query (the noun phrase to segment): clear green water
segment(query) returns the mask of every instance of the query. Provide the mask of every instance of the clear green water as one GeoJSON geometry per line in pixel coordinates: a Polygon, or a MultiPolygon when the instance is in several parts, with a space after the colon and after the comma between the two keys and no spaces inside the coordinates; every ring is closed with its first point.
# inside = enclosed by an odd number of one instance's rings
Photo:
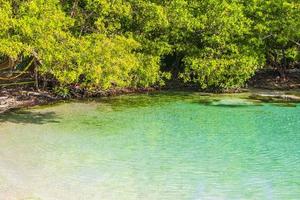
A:
{"type": "Polygon", "coordinates": [[[300,104],[270,104],[245,99],[244,95],[216,96],[201,96],[196,93],[162,93],[149,95],[124,96],[94,101],[66,103],[54,106],[21,111],[0,116],[0,199],[53,199],[90,200],[94,199],[123,200],[139,199],[178,200],[233,200],[237,199],[288,200],[300,199],[300,104]]]}

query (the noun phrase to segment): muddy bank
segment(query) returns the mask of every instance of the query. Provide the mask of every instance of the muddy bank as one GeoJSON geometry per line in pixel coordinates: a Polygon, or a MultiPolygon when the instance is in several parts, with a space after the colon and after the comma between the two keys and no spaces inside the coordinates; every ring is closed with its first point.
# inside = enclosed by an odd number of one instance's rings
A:
{"type": "Polygon", "coordinates": [[[13,109],[23,108],[27,107],[31,107],[37,105],[42,105],[57,101],[62,99],[50,93],[45,91],[41,92],[38,92],[33,89],[27,88],[28,89],[13,88],[7,89],[1,88],[0,95],[0,113],[6,112],[13,109]]]}
{"type": "Polygon", "coordinates": [[[265,69],[258,72],[248,81],[247,85],[251,88],[255,88],[273,90],[289,90],[300,89],[300,69],[294,68],[296,69],[291,69],[286,71],[284,80],[276,70],[269,69],[265,69]]]}
{"type": "Polygon", "coordinates": [[[66,97],[62,97],[57,95],[50,91],[38,91],[32,87],[14,87],[10,88],[0,88],[0,113],[8,112],[8,111],[22,108],[31,107],[38,105],[44,105],[53,103],[64,100],[73,99],[84,99],[92,97],[97,97],[112,96],[124,94],[139,93],[145,93],[153,91],[158,91],[158,88],[142,88],[134,89],[130,88],[118,89],[114,89],[106,91],[96,91],[92,93],[84,93],[77,91],[71,91],[70,95],[66,97]]]}
{"type": "MultiPolygon", "coordinates": [[[[66,99],[83,99],[91,97],[99,97],[135,93],[143,93],[160,90],[162,88],[140,88],[136,89],[130,88],[118,89],[114,89],[106,91],[99,90],[92,93],[74,88],[70,90],[70,95],[64,97],[54,94],[51,90],[47,91],[38,91],[32,86],[14,86],[12,87],[0,87],[0,113],[6,112],[13,109],[31,107],[37,105],[44,105],[66,99]]],[[[300,69],[287,70],[286,79],[281,79],[278,73],[273,70],[264,70],[257,72],[255,76],[248,81],[247,87],[224,91],[226,93],[231,93],[248,92],[253,93],[253,97],[267,101],[300,101],[300,69]]],[[[188,86],[176,81],[166,86],[163,90],[200,91],[195,85],[188,86]]],[[[219,92],[217,91],[207,91],[210,92],[219,92]]]]}

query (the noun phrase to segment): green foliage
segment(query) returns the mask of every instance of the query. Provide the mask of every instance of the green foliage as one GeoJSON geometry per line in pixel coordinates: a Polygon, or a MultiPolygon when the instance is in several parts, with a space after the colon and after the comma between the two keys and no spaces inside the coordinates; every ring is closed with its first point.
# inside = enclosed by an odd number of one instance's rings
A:
{"type": "Polygon", "coordinates": [[[57,86],[53,88],[53,92],[57,95],[63,98],[69,98],[70,96],[70,92],[68,88],[67,87],[57,86]]]}
{"type": "Polygon", "coordinates": [[[198,84],[200,88],[232,88],[242,86],[257,70],[276,58],[276,63],[282,63],[283,60],[291,64],[299,62],[300,21],[300,3],[295,0],[226,0],[222,1],[212,0],[173,0],[169,1],[163,0],[48,0],[30,0],[20,1],[0,0],[0,56],[8,56],[13,59],[26,56],[31,56],[35,58],[40,75],[44,76],[51,75],[58,81],[60,87],[65,88],[75,84],[88,90],[130,87],[146,87],[156,85],[163,85],[168,78],[180,78],[186,82],[198,84]]]}
{"type": "Polygon", "coordinates": [[[253,30],[252,36],[259,39],[262,44],[261,47],[263,53],[267,58],[269,63],[282,67],[287,67],[287,65],[292,64],[299,61],[296,55],[299,51],[300,43],[299,45],[300,37],[300,2],[296,0],[268,0],[262,1],[252,0],[245,3],[246,7],[245,12],[246,16],[252,21],[251,26],[253,30]]]}
{"type": "MultiPolygon", "coordinates": [[[[202,88],[212,87],[215,88],[224,88],[239,87],[243,85],[246,80],[250,78],[258,67],[262,64],[257,51],[255,51],[255,45],[251,42],[249,34],[251,32],[250,27],[250,20],[244,16],[243,9],[243,5],[234,1],[230,2],[208,1],[190,1],[187,5],[187,9],[191,10],[188,12],[184,12],[187,19],[182,26],[181,30],[186,30],[185,34],[181,34],[181,37],[175,37],[180,39],[175,42],[176,50],[180,52],[184,66],[184,72],[179,75],[187,82],[195,82],[202,88]],[[187,22],[195,22],[193,23],[185,23],[187,22]]],[[[179,7],[176,4],[175,8],[179,7]]]]}

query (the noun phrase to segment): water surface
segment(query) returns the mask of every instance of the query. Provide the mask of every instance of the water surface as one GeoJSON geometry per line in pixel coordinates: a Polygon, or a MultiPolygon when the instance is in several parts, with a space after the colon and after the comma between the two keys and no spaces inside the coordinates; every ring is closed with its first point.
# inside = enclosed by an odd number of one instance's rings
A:
{"type": "Polygon", "coordinates": [[[197,200],[274,199],[300,200],[300,104],[295,102],[281,103],[264,103],[260,101],[248,99],[248,95],[225,95],[221,96],[211,95],[204,96],[198,93],[161,93],[157,94],[124,96],[80,102],[72,102],[51,106],[19,111],[0,116],[0,199],[36,199],[55,200],[60,199],[83,200],[103,199],[114,200],[155,199],[197,200]]]}

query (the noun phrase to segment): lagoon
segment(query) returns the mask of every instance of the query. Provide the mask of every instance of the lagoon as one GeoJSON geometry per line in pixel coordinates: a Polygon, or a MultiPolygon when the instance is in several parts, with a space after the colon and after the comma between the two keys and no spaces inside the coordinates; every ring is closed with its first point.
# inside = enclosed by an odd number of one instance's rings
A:
{"type": "Polygon", "coordinates": [[[250,94],[218,95],[187,92],[162,92],[156,93],[123,96],[62,103],[56,105],[16,111],[0,115],[0,199],[41,199],[45,200],[66,199],[89,199],[128,200],[143,199],[148,200],[165,199],[187,200],[260,199],[299,199],[300,195],[300,104],[296,102],[271,102],[250,98],[250,94]]]}

